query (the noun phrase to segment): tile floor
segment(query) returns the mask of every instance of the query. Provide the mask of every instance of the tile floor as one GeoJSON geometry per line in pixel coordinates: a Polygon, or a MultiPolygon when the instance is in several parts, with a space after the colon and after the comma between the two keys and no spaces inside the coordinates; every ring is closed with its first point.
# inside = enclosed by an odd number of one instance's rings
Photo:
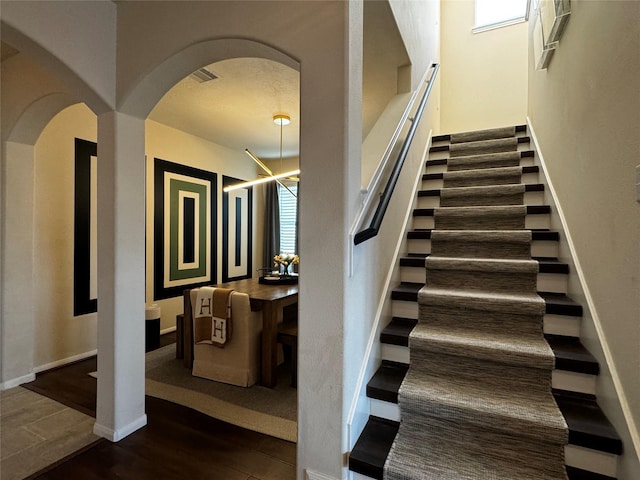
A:
{"type": "Polygon", "coordinates": [[[95,419],[48,398],[21,387],[17,387],[0,392],[0,479],[5,480],[14,480],[23,479],[100,438],[91,433],[95,419]]]}

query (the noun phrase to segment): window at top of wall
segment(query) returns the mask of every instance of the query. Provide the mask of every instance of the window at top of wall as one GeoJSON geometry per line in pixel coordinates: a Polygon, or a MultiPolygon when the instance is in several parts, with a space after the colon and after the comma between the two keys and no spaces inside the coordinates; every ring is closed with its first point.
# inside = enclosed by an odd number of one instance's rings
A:
{"type": "MultiPolygon", "coordinates": [[[[299,253],[296,251],[297,223],[297,199],[286,189],[279,185],[278,191],[280,218],[280,253],[299,253]]],[[[297,195],[298,187],[297,183],[284,181],[292,192],[297,195]]]]}
{"type": "Polygon", "coordinates": [[[473,31],[475,33],[523,22],[527,19],[528,9],[530,0],[475,0],[475,21],[473,31]]]}

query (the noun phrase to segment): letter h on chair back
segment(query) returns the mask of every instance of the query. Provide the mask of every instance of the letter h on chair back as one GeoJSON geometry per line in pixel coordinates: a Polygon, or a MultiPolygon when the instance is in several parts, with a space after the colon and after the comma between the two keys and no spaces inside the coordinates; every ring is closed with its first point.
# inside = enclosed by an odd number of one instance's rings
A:
{"type": "MultiPolygon", "coordinates": [[[[262,318],[260,312],[251,312],[249,297],[246,293],[232,292],[230,298],[230,323],[233,328],[224,333],[230,336],[224,345],[197,341],[203,339],[194,337],[194,320],[192,307],[198,297],[198,289],[186,290],[184,296],[185,358],[185,362],[188,366],[192,357],[192,375],[208,379],[235,385],[247,387],[256,383],[260,378],[260,348],[262,325],[262,318]],[[192,352],[188,352],[190,345],[192,352]]],[[[217,322],[215,327],[209,326],[205,335],[215,335],[220,333],[220,327],[217,322]]],[[[196,335],[202,337],[200,330],[196,335]]],[[[211,321],[216,321],[215,316],[211,321]]],[[[197,320],[202,323],[202,318],[197,320]]]]}

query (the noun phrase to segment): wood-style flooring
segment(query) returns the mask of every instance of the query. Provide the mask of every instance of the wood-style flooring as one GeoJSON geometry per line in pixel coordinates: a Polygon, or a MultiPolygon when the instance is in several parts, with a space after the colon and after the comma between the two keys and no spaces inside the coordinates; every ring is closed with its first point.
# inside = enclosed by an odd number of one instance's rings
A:
{"type": "MultiPolygon", "coordinates": [[[[146,396],[147,425],[117,443],[113,443],[103,439],[83,450],[33,475],[29,479],[84,479],[115,479],[132,480],[157,479],[292,480],[296,478],[296,444],[238,427],[207,416],[188,408],[163,400],[146,396]]],[[[23,386],[95,417],[96,381],[87,374],[96,369],[96,359],[92,358],[37,375],[36,380],[23,386]]],[[[161,347],[175,340],[175,336],[170,334],[162,336],[161,347]]]]}

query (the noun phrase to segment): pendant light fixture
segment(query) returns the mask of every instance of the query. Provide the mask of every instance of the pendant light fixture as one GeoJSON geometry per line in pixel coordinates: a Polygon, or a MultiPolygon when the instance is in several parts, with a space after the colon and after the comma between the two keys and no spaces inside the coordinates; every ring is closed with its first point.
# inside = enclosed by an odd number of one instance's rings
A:
{"type": "MultiPolygon", "coordinates": [[[[225,187],[222,191],[227,192],[254,185],[265,183],[271,181],[275,181],[281,186],[285,188],[292,196],[298,197],[288,186],[281,182],[281,179],[286,179],[294,181],[298,181],[297,175],[301,172],[299,169],[294,170],[278,174],[274,174],[269,167],[247,148],[245,151],[265,172],[268,176],[251,181],[243,182],[225,187]]],[[[273,118],[274,123],[280,127],[280,163],[282,167],[283,136],[282,127],[290,124],[291,120],[289,116],[285,114],[275,114],[273,118]]]]}

